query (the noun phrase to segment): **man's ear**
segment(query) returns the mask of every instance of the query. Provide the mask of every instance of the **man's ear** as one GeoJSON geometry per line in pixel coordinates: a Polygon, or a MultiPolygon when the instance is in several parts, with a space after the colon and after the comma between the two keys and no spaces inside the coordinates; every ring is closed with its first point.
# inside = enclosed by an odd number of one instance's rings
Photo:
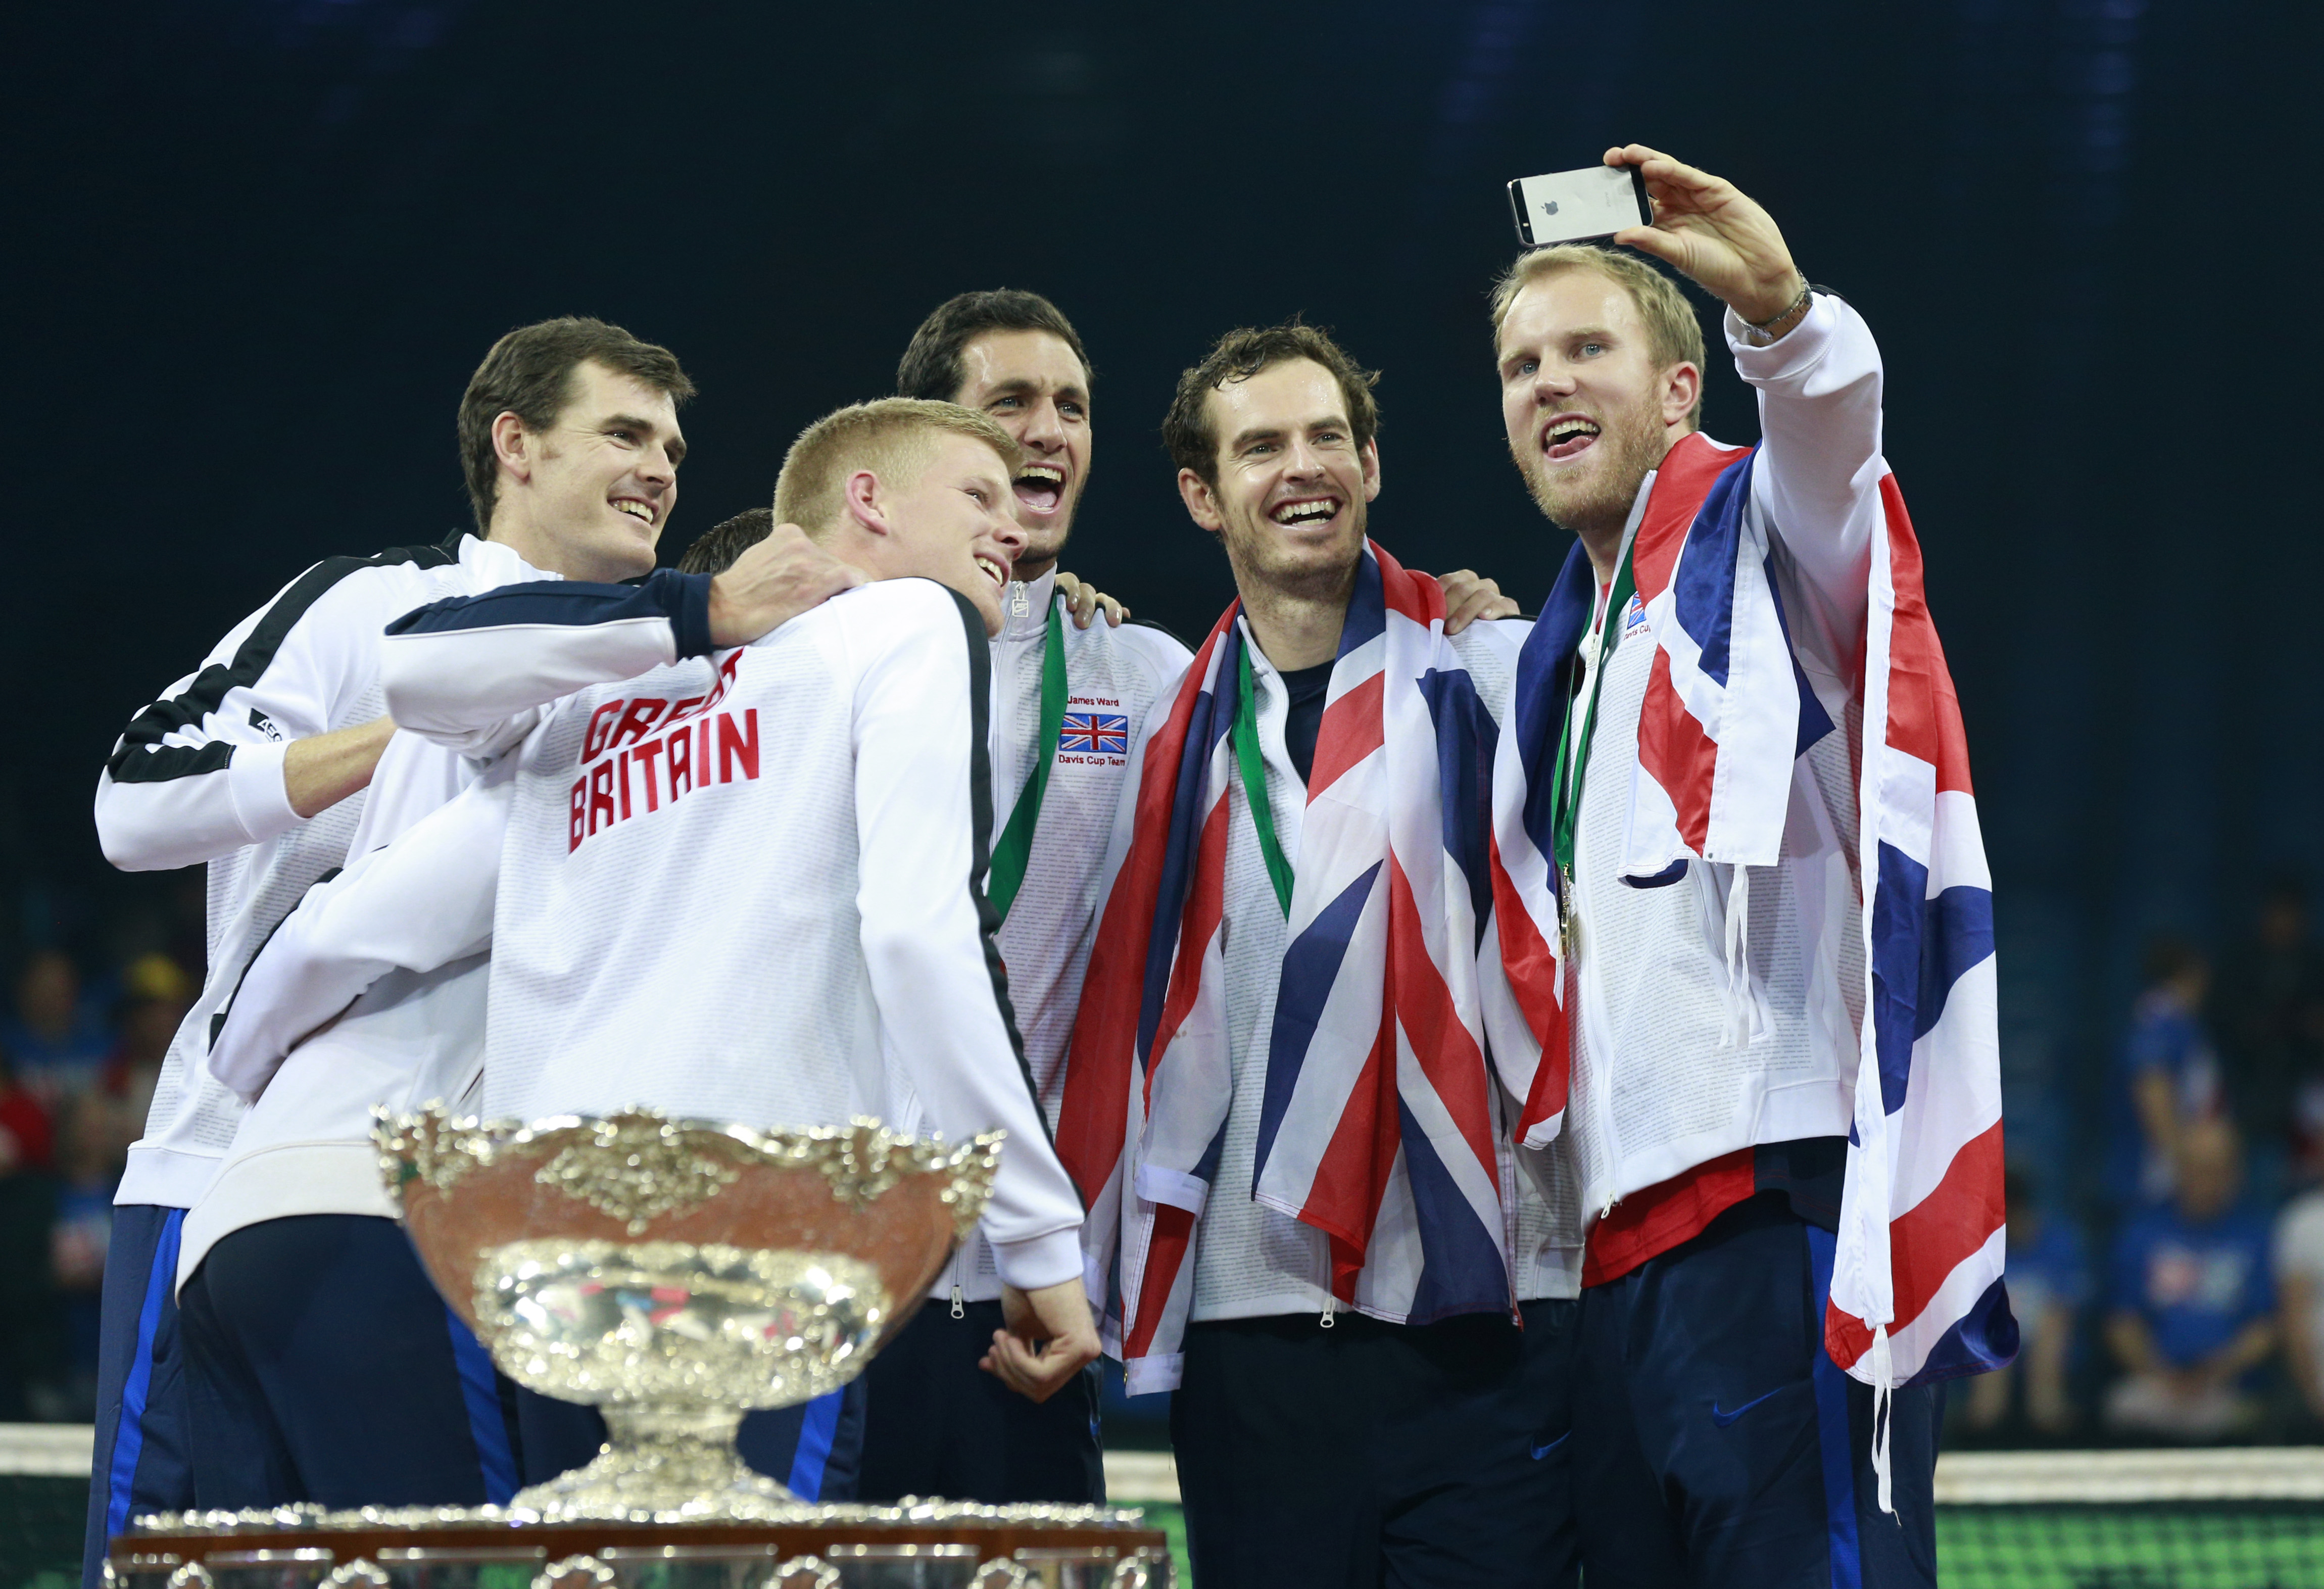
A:
{"type": "Polygon", "coordinates": [[[871,535],[885,536],[892,532],[885,500],[886,494],[876,474],[867,469],[859,469],[850,474],[843,484],[843,510],[848,521],[871,535]]]}
{"type": "Polygon", "coordinates": [[[1666,426],[1683,424],[1693,411],[1702,393],[1702,376],[1701,369],[1691,362],[1683,362],[1672,367],[1667,374],[1661,411],[1666,426]]]}
{"type": "Polygon", "coordinates": [[[1376,439],[1365,444],[1361,451],[1362,471],[1366,502],[1377,501],[1381,486],[1380,467],[1376,439]]]}
{"type": "Polygon", "coordinates": [[[1213,488],[1192,468],[1182,468],[1178,473],[1177,483],[1182,500],[1194,522],[1209,532],[1219,535],[1223,531],[1223,518],[1218,509],[1213,488]]]}
{"type": "Polygon", "coordinates": [[[503,411],[493,422],[491,435],[494,454],[500,467],[508,470],[521,481],[529,482],[538,454],[535,438],[529,432],[521,418],[512,411],[503,411]]]}

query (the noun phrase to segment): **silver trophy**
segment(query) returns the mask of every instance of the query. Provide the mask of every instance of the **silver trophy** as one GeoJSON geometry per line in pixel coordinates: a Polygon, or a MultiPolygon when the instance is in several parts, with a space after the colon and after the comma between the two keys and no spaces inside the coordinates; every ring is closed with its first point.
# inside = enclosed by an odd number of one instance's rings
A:
{"type": "Polygon", "coordinates": [[[514,1381],[550,1397],[599,1406],[611,1438],[593,1463],[516,1495],[510,1508],[548,1522],[624,1520],[780,1521],[815,1510],[740,1460],[733,1437],[746,1410],[800,1403],[845,1384],[904,1322],[986,1203],[999,1159],[1000,1132],[956,1148],[891,1135],[869,1121],[841,1128],[778,1131],[676,1120],[640,1108],[606,1118],[484,1123],[431,1108],[400,1119],[375,1111],[383,1174],[432,1280],[514,1381]]]}

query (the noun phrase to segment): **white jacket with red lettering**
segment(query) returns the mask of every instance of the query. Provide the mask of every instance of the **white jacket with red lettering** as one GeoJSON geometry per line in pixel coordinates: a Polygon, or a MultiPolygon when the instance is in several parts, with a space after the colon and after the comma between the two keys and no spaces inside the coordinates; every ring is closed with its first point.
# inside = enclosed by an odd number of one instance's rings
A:
{"type": "Polygon", "coordinates": [[[488,1115],[531,1118],[648,1104],[673,1113],[770,1126],[833,1124],[870,1113],[897,1130],[959,1139],[998,1127],[1010,1135],[984,1225],[1006,1281],[1030,1289],[1078,1276],[1080,1204],[1047,1140],[1011,1021],[982,889],[991,802],[986,759],[987,642],[974,608],[933,582],[899,579],[836,596],[752,646],[668,664],[622,684],[589,687],[557,704],[485,783],[310,901],[252,967],[253,1022],[231,1016],[210,1058],[223,1080],[250,1087],[300,1020],[290,989],[330,1006],[332,976],[447,965],[483,947],[488,899],[493,970],[483,1106],[488,1115]]]}

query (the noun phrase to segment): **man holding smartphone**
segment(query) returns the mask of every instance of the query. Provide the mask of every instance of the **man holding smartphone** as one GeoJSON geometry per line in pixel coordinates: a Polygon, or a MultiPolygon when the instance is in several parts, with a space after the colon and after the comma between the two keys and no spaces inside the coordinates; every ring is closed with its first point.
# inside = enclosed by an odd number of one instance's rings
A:
{"type": "Polygon", "coordinates": [[[1495,754],[1495,929],[1486,939],[1488,1020],[1496,1053],[1527,1076],[1518,1141],[1570,1144],[1588,1225],[1573,1386],[1573,1497],[1587,1576],[1630,1584],[1934,1584],[1932,1487],[1942,1378],[2006,1361],[2015,1337],[1999,1283],[1999,1104],[1993,1029],[1990,904],[1951,690],[1918,587],[1919,550],[1880,453],[1882,366],[1868,328],[1843,300],[1808,288],[1770,217],[1730,184],[1637,144],[1603,157],[1642,175],[1655,217],[1611,238],[1672,265],[1725,303],[1728,346],[1758,398],[1763,439],[1755,449],[1716,445],[1697,432],[1705,362],[1700,324],[1674,282],[1633,254],[1569,244],[1520,256],[1495,290],[1493,313],[1507,439],[1542,513],[1578,539],[1519,665],[1514,728],[1495,754]],[[1895,1287],[1893,1317],[1868,1305],[1872,1274],[1895,1287]]]}

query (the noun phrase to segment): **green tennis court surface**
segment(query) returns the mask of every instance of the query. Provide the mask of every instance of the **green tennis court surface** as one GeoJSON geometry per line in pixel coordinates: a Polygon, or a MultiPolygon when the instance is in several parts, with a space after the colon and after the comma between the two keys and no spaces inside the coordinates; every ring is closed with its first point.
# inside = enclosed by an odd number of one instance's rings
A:
{"type": "MultiPolygon", "coordinates": [[[[1939,1573],[1944,1589],[2324,1589],[2324,1447],[2246,1450],[1959,1454],[1943,1459],[1937,1473],[1939,1573]]],[[[88,1431],[0,1426],[0,1589],[75,1589],[88,1481],[70,1467],[88,1461],[88,1431]]],[[[1110,1455],[1109,1485],[1118,1503],[1139,1506],[1170,1536],[1182,1586],[1191,1584],[1175,1474],[1164,1452],[1110,1455]]]]}

